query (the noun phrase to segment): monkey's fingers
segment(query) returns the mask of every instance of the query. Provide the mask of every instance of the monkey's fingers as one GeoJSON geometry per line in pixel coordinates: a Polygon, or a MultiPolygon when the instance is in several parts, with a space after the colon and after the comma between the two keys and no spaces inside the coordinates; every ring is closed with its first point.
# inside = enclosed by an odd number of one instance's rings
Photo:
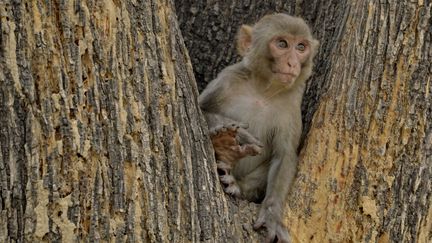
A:
{"type": "Polygon", "coordinates": [[[289,243],[291,242],[290,237],[288,232],[283,225],[277,223],[277,222],[270,220],[266,221],[264,217],[258,219],[254,226],[255,231],[256,230],[262,227],[265,227],[267,231],[267,235],[265,241],[267,243],[273,243],[277,236],[277,242],[280,243],[289,243]]]}
{"type": "Polygon", "coordinates": [[[265,222],[263,221],[256,221],[253,226],[254,231],[255,230],[258,230],[263,227],[264,227],[265,222]]]}
{"type": "Polygon", "coordinates": [[[291,241],[289,234],[285,227],[282,225],[278,224],[276,227],[276,235],[278,239],[278,243],[290,243],[291,241]]]}
{"type": "Polygon", "coordinates": [[[266,243],[273,243],[276,237],[276,230],[273,228],[267,228],[267,236],[265,240],[266,243]]]}
{"type": "Polygon", "coordinates": [[[217,160],[217,169],[223,170],[226,174],[227,172],[228,171],[232,169],[232,168],[231,164],[226,162],[222,160],[217,160]]]}
{"type": "Polygon", "coordinates": [[[264,210],[260,210],[260,212],[257,220],[256,220],[254,225],[253,226],[254,230],[257,230],[264,226],[265,226],[265,215],[263,211],[264,210]]]}
{"type": "Polygon", "coordinates": [[[224,137],[229,137],[236,138],[237,132],[237,131],[240,127],[240,126],[235,124],[232,124],[228,125],[221,125],[214,127],[209,130],[209,134],[211,138],[219,137],[223,136],[224,137]]]}
{"type": "Polygon", "coordinates": [[[265,146],[256,138],[245,129],[243,128],[239,128],[237,132],[237,138],[240,144],[254,144],[260,147],[261,147],[265,146]]]}
{"type": "Polygon", "coordinates": [[[248,123],[236,122],[232,122],[234,123],[230,123],[222,125],[222,127],[226,128],[228,130],[237,132],[236,131],[239,129],[246,129],[250,126],[249,125],[248,123]]]}
{"type": "Polygon", "coordinates": [[[260,154],[262,151],[262,147],[257,146],[259,145],[251,144],[246,144],[248,145],[243,145],[244,148],[248,155],[254,156],[260,154]]]}
{"type": "Polygon", "coordinates": [[[247,156],[254,156],[260,154],[262,150],[262,148],[256,145],[252,144],[247,144],[245,145],[238,145],[236,146],[236,150],[238,153],[238,155],[239,159],[243,158],[247,156]]]}
{"type": "Polygon", "coordinates": [[[227,124],[223,126],[227,129],[227,130],[235,132],[240,128],[240,124],[238,123],[230,123],[232,124],[227,124]]]}
{"type": "Polygon", "coordinates": [[[291,242],[289,234],[285,227],[279,222],[270,217],[266,217],[266,210],[260,210],[260,213],[258,218],[253,227],[255,231],[256,230],[260,229],[261,227],[265,227],[267,231],[267,235],[265,241],[270,243],[274,241],[277,237],[278,241],[277,242],[289,243],[291,242]]]}
{"type": "Polygon", "coordinates": [[[223,125],[218,125],[220,126],[216,126],[210,129],[209,132],[210,136],[214,137],[215,136],[219,134],[227,131],[226,127],[223,125]]]}
{"type": "Polygon", "coordinates": [[[239,128],[248,129],[249,128],[249,124],[247,123],[242,123],[241,122],[237,123],[237,124],[239,128]]]}

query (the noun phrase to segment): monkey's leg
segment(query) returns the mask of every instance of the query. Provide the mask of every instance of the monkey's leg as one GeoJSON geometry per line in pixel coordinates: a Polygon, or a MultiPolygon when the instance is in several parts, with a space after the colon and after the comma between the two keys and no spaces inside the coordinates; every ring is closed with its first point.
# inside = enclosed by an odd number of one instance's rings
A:
{"type": "Polygon", "coordinates": [[[254,226],[254,230],[263,227],[267,228],[267,238],[268,242],[272,242],[276,238],[281,242],[291,242],[288,230],[286,228],[283,223],[284,202],[294,180],[296,174],[297,162],[297,156],[293,146],[284,146],[284,153],[275,154],[270,163],[271,165],[268,173],[267,182],[266,194],[261,206],[259,214],[254,226]]]}
{"type": "Polygon", "coordinates": [[[239,185],[241,193],[241,197],[250,201],[256,202],[260,202],[264,199],[267,182],[267,176],[269,168],[268,163],[261,163],[258,167],[246,174],[240,177],[236,177],[238,185],[239,185]]]}

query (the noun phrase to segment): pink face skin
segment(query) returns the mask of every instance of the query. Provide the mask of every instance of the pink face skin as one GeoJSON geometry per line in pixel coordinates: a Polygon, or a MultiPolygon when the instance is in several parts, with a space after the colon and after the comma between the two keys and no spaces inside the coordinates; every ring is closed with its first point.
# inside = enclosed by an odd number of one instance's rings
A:
{"type": "Polygon", "coordinates": [[[277,36],[272,39],[269,44],[270,53],[274,60],[271,67],[271,71],[273,72],[273,79],[276,79],[286,85],[290,85],[296,80],[299,75],[301,70],[301,66],[308,58],[310,54],[310,44],[308,40],[304,38],[298,37],[288,36],[277,36]]]}

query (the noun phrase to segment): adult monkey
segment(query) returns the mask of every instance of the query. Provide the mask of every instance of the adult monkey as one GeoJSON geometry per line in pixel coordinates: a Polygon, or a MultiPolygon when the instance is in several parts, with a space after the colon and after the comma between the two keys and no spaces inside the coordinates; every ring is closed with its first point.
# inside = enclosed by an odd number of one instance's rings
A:
{"type": "Polygon", "coordinates": [[[297,150],[302,129],[301,112],[301,103],[306,81],[311,75],[313,64],[313,58],[316,54],[319,42],[313,38],[310,29],[302,19],[284,14],[273,14],[264,17],[252,27],[245,25],[241,27],[237,37],[237,46],[239,53],[243,57],[242,61],[226,68],[209,84],[199,97],[199,103],[208,123],[218,162],[218,169],[224,169],[225,174],[220,177],[222,183],[226,186],[225,191],[238,197],[253,201],[263,200],[259,215],[254,228],[266,227],[268,232],[266,241],[271,242],[277,237],[280,242],[290,242],[289,234],[282,222],[284,201],[296,174],[297,166],[297,150]]]}

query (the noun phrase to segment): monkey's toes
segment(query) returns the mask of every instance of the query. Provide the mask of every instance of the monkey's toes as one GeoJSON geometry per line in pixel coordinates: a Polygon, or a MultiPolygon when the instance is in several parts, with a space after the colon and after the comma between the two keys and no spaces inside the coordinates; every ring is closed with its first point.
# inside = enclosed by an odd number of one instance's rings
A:
{"type": "Polygon", "coordinates": [[[236,197],[240,197],[240,189],[237,185],[233,184],[225,188],[225,191],[226,193],[236,197]]]}
{"type": "Polygon", "coordinates": [[[227,126],[225,126],[229,129],[238,130],[240,128],[246,129],[250,126],[249,125],[248,123],[236,122],[237,123],[233,123],[227,126]]]}
{"type": "Polygon", "coordinates": [[[236,139],[236,135],[238,130],[240,127],[236,125],[232,124],[234,125],[224,125],[215,127],[209,130],[209,134],[211,138],[224,137],[224,136],[229,137],[233,137],[231,138],[236,139]]]}
{"type": "Polygon", "coordinates": [[[221,125],[219,126],[217,126],[210,129],[209,132],[210,136],[217,136],[219,134],[227,131],[227,128],[225,126],[221,125]]]}
{"type": "Polygon", "coordinates": [[[219,176],[219,178],[222,184],[229,186],[230,185],[235,183],[236,182],[234,177],[232,175],[227,174],[219,176]]]}
{"type": "Polygon", "coordinates": [[[219,175],[224,175],[229,174],[229,172],[232,168],[232,166],[228,163],[225,162],[221,160],[217,160],[217,166],[218,172],[220,171],[219,175]]]}
{"type": "Polygon", "coordinates": [[[254,144],[248,144],[243,146],[245,146],[244,150],[248,152],[247,153],[253,156],[260,154],[262,151],[263,150],[262,147],[259,146],[254,144]]]}

